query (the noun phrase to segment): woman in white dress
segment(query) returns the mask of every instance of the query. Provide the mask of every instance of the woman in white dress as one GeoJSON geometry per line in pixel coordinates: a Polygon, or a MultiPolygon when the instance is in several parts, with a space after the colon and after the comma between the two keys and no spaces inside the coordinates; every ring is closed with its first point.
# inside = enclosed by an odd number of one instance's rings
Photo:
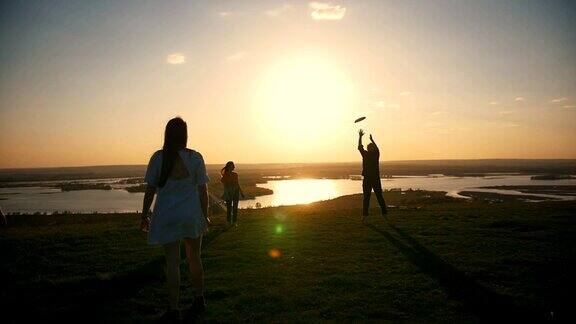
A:
{"type": "Polygon", "coordinates": [[[163,317],[167,320],[179,320],[180,316],[179,306],[180,274],[179,270],[180,260],[180,241],[184,241],[187,259],[195,292],[194,301],[188,316],[196,316],[205,311],[202,262],[200,257],[202,236],[207,229],[209,221],[208,216],[208,196],[206,184],[209,180],[202,155],[195,151],[186,148],[187,138],[187,125],[181,118],[177,117],[170,120],[166,125],[163,149],[155,152],[151,158],[146,173],[145,180],[147,187],[143,202],[141,229],[148,232],[148,244],[153,245],[163,245],[166,256],[166,272],[169,300],[169,308],[163,317]],[[155,194],[157,198],[151,218],[149,212],[155,194]]]}

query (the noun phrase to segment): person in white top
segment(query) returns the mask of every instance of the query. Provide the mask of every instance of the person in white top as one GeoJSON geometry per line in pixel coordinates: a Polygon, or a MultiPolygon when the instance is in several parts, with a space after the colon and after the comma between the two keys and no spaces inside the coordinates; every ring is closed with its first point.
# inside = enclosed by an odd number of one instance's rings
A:
{"type": "Polygon", "coordinates": [[[205,311],[203,272],[202,262],[200,257],[202,236],[209,224],[207,183],[209,180],[202,154],[187,148],[187,127],[185,121],[178,117],[170,120],[166,125],[163,149],[155,152],[151,158],[146,173],[145,180],[147,187],[144,196],[141,229],[148,234],[148,244],[153,245],[162,245],[165,251],[167,264],[166,271],[169,300],[169,308],[162,317],[167,320],[179,320],[180,316],[179,306],[180,274],[179,270],[180,258],[180,241],[184,241],[187,259],[195,292],[194,301],[188,316],[196,316],[205,311]],[[156,202],[150,219],[149,211],[156,194],[156,202]]]}

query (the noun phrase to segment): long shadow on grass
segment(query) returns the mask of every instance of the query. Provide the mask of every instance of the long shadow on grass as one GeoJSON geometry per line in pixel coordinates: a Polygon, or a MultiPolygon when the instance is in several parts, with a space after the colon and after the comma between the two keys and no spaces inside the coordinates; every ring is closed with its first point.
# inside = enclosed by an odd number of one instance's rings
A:
{"type": "MultiPolygon", "coordinates": [[[[73,282],[57,284],[43,284],[33,288],[11,287],[14,293],[9,304],[9,312],[18,315],[18,322],[33,318],[66,320],[67,319],[85,322],[102,322],[110,319],[111,312],[115,311],[118,301],[132,297],[145,287],[164,280],[164,270],[165,260],[163,256],[155,258],[132,271],[108,278],[92,278],[73,282]]],[[[230,226],[223,227],[211,230],[204,238],[202,249],[206,248],[218,237],[229,230],[230,226]]],[[[185,262],[185,249],[181,249],[183,262],[185,262]]]]}
{"type": "Polygon", "coordinates": [[[439,284],[445,288],[451,298],[462,302],[465,310],[475,315],[483,322],[526,322],[541,321],[548,319],[544,311],[533,307],[519,306],[510,298],[494,292],[481,285],[450,264],[446,262],[422,245],[415,239],[402,230],[392,225],[389,227],[401,238],[399,239],[388,232],[368,223],[368,228],[380,234],[405,255],[409,261],[429,276],[437,280],[439,284]]]}

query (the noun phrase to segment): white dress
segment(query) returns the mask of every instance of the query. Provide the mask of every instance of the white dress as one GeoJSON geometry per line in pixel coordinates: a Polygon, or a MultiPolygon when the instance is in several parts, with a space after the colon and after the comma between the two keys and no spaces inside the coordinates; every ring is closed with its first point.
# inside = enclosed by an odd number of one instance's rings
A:
{"type": "Polygon", "coordinates": [[[178,241],[183,238],[198,238],[207,228],[207,223],[202,211],[197,187],[209,181],[206,171],[205,163],[201,154],[189,149],[183,149],[178,152],[189,173],[188,177],[176,180],[168,179],[163,187],[158,187],[162,164],[162,150],[155,152],[150,160],[144,182],[157,188],[157,194],[150,225],[148,240],[149,245],[164,244],[178,241]]]}

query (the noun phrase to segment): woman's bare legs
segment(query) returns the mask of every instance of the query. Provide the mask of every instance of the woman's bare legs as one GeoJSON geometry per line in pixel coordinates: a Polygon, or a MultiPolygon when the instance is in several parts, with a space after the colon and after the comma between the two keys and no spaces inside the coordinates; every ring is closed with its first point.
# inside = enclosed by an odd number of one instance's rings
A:
{"type": "Polygon", "coordinates": [[[192,284],[195,290],[195,296],[198,297],[203,296],[204,292],[204,277],[203,268],[201,260],[201,251],[202,235],[198,236],[200,237],[194,239],[190,238],[185,238],[184,241],[186,250],[186,254],[190,272],[192,284]]]}
{"type": "Polygon", "coordinates": [[[180,241],[166,244],[163,246],[165,251],[166,259],[166,273],[169,302],[170,309],[178,309],[180,286],[180,272],[179,268],[180,262],[180,241]]]}
{"type": "Polygon", "coordinates": [[[238,224],[238,206],[239,200],[236,196],[232,203],[233,204],[232,209],[233,207],[232,216],[233,214],[232,220],[233,218],[233,224],[237,226],[238,224]]]}
{"type": "Polygon", "coordinates": [[[233,211],[232,200],[226,200],[226,204],[227,220],[228,225],[232,225],[233,223],[233,211]]]}

